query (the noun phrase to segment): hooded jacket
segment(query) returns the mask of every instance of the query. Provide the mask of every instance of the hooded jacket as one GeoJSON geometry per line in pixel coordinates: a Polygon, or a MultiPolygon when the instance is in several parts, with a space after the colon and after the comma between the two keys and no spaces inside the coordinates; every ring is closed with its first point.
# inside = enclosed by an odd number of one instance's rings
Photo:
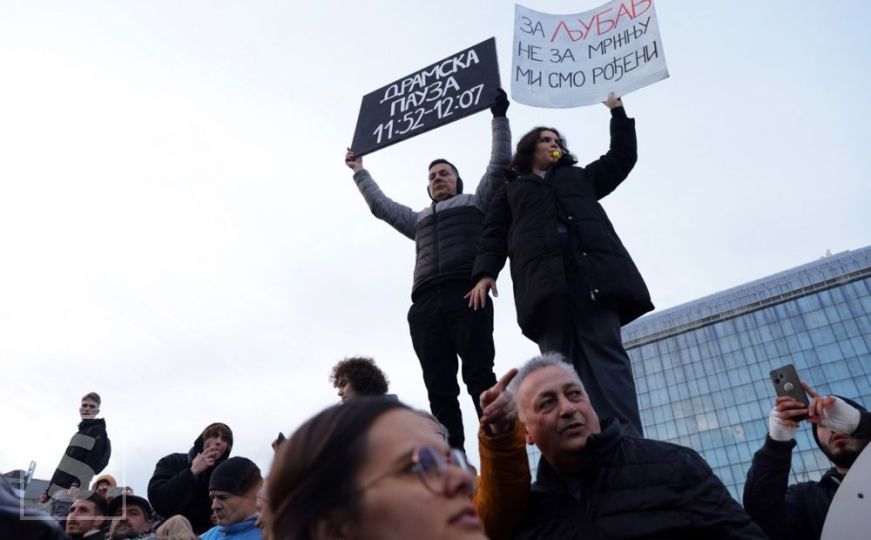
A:
{"type": "Polygon", "coordinates": [[[578,295],[591,298],[616,311],[623,325],[653,309],[648,290],[638,270],[598,201],[610,194],[628,175],[637,160],[634,119],[627,118],[623,107],[612,108],[610,149],[607,154],[583,168],[574,166],[575,161],[567,155],[547,171],[545,179],[531,173],[517,176],[508,170],[509,180],[496,194],[486,216],[480,247],[475,261],[472,278],[474,282],[485,276],[496,278],[509,257],[518,322],[524,334],[535,341],[544,329],[538,326],[540,310],[551,295],[578,295]],[[565,226],[584,290],[570,289],[559,232],[559,227],[565,226]]]}
{"type": "Polygon", "coordinates": [[[47,491],[51,494],[61,489],[65,490],[74,485],[86,490],[90,485],[93,475],[101,472],[108,464],[111,454],[111,444],[107,434],[105,419],[83,419],[78,425],[78,431],[72,438],[58,467],[53,474],[47,491]],[[74,470],[80,474],[70,474],[74,470]],[[80,464],[87,466],[84,469],[80,464]]]}
{"type": "Polygon", "coordinates": [[[522,539],[665,539],[765,539],[764,534],[731,496],[703,459],[691,449],[664,442],[623,436],[617,420],[603,420],[601,433],[590,436],[583,451],[585,460],[582,470],[576,475],[569,476],[557,473],[544,458],[540,460],[536,480],[532,487],[530,509],[515,538],[522,539]]]}
{"type": "Polygon", "coordinates": [[[191,470],[193,459],[203,451],[204,440],[201,434],[188,453],[174,453],[166,456],[159,460],[148,486],[148,498],[154,509],[161,516],[167,518],[180,513],[190,521],[193,531],[198,535],[211,528],[211,500],[209,496],[209,485],[213,469],[227,459],[232,449],[232,441],[228,441],[227,452],[216,461],[214,465],[197,476],[191,470]]]}
{"type": "MultiPolygon", "coordinates": [[[[825,472],[818,482],[810,481],[789,485],[793,449],[797,444],[796,440],[776,441],[766,435],[764,445],[754,455],[744,488],[743,499],[745,509],[751,516],[773,540],[816,540],[820,538],[830,505],[844,477],[834,467],[825,472]]],[[[871,438],[871,415],[855,402],[842,398],[860,411],[861,415],[859,426],[852,436],[859,438],[871,438]]],[[[819,443],[814,428],[814,439],[819,443]]]]}

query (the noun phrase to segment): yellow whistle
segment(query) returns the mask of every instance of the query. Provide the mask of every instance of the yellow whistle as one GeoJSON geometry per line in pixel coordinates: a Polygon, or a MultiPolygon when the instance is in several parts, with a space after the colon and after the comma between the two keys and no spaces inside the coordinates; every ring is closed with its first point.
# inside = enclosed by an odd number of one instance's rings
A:
{"type": "Polygon", "coordinates": [[[551,156],[556,159],[559,159],[561,156],[561,152],[557,150],[554,150],[551,152],[551,156]]]}

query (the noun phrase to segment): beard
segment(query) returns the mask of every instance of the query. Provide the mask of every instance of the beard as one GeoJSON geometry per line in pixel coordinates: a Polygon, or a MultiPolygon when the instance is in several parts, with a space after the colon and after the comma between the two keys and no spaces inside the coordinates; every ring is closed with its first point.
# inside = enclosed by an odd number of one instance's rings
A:
{"type": "Polygon", "coordinates": [[[832,452],[830,448],[820,448],[823,452],[834,465],[841,468],[849,469],[865,448],[869,444],[869,439],[857,439],[858,444],[843,447],[838,452],[832,452]]]}

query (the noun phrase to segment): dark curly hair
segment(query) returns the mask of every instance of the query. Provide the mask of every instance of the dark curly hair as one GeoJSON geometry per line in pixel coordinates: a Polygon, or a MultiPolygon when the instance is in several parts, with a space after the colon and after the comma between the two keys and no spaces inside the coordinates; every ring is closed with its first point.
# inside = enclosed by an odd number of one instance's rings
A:
{"type": "Polygon", "coordinates": [[[336,389],[349,382],[357,396],[380,396],[387,393],[389,383],[383,371],[375,365],[374,359],[367,357],[348,357],[336,364],[333,368],[330,377],[330,381],[336,389]]]}
{"type": "Polygon", "coordinates": [[[509,166],[509,168],[521,174],[527,174],[531,173],[533,164],[536,146],[538,143],[541,132],[546,130],[555,133],[559,139],[559,144],[562,149],[563,153],[559,161],[560,165],[561,163],[574,164],[576,160],[567,147],[566,141],[559,131],[551,127],[536,127],[524,135],[519,141],[517,145],[515,154],[509,166]]]}

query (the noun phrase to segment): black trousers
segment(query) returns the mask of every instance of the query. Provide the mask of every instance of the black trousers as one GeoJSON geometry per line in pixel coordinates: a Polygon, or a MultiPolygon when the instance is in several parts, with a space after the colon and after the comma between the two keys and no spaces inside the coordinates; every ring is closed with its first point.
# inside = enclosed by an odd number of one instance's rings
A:
{"type": "Polygon", "coordinates": [[[546,321],[544,333],[536,340],[542,353],[551,352],[562,353],[579,374],[592,404],[600,418],[616,417],[623,424],[627,435],[642,437],[643,432],[630,360],[622,344],[619,317],[617,313],[589,299],[565,295],[552,297],[543,312],[546,321]]]}
{"type": "Polygon", "coordinates": [[[462,359],[462,378],[471,397],[479,419],[481,415],[479,400],[480,393],[496,384],[496,378],[493,371],[495,351],[493,340],[493,311],[492,302],[488,302],[485,309],[474,311],[468,307],[468,300],[463,298],[472,286],[464,279],[432,286],[418,295],[407,314],[413,346],[420,362],[432,413],[449,431],[449,446],[464,449],[464,430],[458,397],[461,392],[457,381],[458,357],[462,359]]]}

